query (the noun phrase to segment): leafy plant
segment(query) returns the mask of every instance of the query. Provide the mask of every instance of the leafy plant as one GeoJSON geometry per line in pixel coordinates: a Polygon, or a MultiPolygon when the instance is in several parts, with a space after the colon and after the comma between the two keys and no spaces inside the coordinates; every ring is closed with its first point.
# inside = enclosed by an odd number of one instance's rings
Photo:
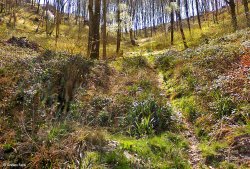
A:
{"type": "Polygon", "coordinates": [[[214,106],[216,113],[217,117],[222,118],[224,116],[228,116],[230,115],[235,111],[236,107],[234,103],[230,97],[225,97],[221,94],[218,92],[216,92],[213,97],[214,97],[215,101],[215,108],[214,106]]]}
{"type": "Polygon", "coordinates": [[[109,122],[109,112],[105,111],[100,111],[98,115],[98,119],[100,126],[108,126],[109,122]]]}
{"type": "Polygon", "coordinates": [[[134,102],[133,106],[131,108],[127,117],[126,118],[126,123],[129,127],[129,131],[131,135],[136,135],[140,137],[144,135],[150,135],[148,134],[158,133],[162,131],[170,128],[172,121],[171,117],[172,113],[172,108],[166,105],[163,106],[157,103],[158,102],[151,98],[148,99],[140,102],[134,102]]]}
{"type": "Polygon", "coordinates": [[[177,106],[182,110],[184,114],[190,122],[194,122],[199,115],[197,108],[197,105],[194,97],[184,97],[180,99],[181,100],[176,101],[177,106]]]}
{"type": "Polygon", "coordinates": [[[149,135],[153,134],[153,128],[152,123],[154,119],[151,119],[150,115],[147,117],[142,118],[142,119],[140,123],[135,122],[135,123],[137,130],[139,136],[149,135]]]}

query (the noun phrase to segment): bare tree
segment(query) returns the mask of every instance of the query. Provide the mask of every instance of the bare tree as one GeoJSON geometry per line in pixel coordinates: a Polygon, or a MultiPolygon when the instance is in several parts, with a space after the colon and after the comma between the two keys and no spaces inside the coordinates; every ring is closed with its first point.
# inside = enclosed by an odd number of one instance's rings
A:
{"type": "Polygon", "coordinates": [[[100,31],[99,33],[100,25],[100,12],[101,4],[100,0],[94,0],[95,3],[93,3],[93,0],[89,0],[89,34],[88,51],[88,57],[89,55],[91,59],[99,59],[100,38],[100,31]],[[94,8],[93,10],[93,6],[94,4],[94,8]]]}
{"type": "Polygon", "coordinates": [[[186,41],[185,35],[183,30],[182,21],[181,15],[180,4],[180,0],[177,0],[177,2],[179,9],[177,11],[178,18],[179,20],[179,25],[182,38],[184,47],[186,50],[188,47],[186,41]]]}
{"type": "Polygon", "coordinates": [[[248,4],[248,0],[242,0],[242,2],[244,6],[245,13],[247,22],[247,26],[250,27],[250,16],[248,4]]]}
{"type": "Polygon", "coordinates": [[[117,45],[116,52],[118,55],[120,51],[121,41],[121,25],[120,10],[120,0],[117,0],[117,25],[118,23],[117,32],[117,45]]]}
{"type": "Polygon", "coordinates": [[[234,32],[235,31],[236,31],[238,26],[237,23],[236,11],[235,7],[236,7],[234,0],[225,0],[225,1],[230,7],[231,20],[234,32]]]}
{"type": "Polygon", "coordinates": [[[107,50],[106,51],[107,47],[107,33],[106,29],[107,25],[107,0],[103,0],[103,33],[102,31],[103,35],[103,59],[106,60],[107,50]]]}
{"type": "Polygon", "coordinates": [[[201,28],[202,30],[201,24],[200,13],[199,8],[199,4],[198,0],[195,0],[196,7],[197,15],[198,22],[200,30],[201,28]]]}

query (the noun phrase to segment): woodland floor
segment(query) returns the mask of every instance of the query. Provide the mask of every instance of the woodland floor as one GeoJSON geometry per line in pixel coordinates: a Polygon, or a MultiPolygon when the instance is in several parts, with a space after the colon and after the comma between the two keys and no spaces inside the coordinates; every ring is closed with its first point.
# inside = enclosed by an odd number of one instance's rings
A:
{"type": "MultiPolygon", "coordinates": [[[[246,28],[233,33],[221,33],[211,38],[203,33],[210,27],[205,27],[199,38],[189,43],[191,47],[186,50],[179,50],[182,44],[178,42],[175,46],[162,49],[163,44],[156,38],[142,38],[138,40],[139,46],[135,47],[128,46],[122,57],[105,61],[93,61],[75,53],[83,49],[74,46],[76,41],[63,35],[56,51],[53,38],[43,37],[42,33],[38,35],[32,34],[34,24],[30,32],[19,22],[17,31],[11,30],[11,34],[20,37],[31,35],[26,38],[17,38],[9,37],[9,28],[1,27],[0,58],[0,166],[7,163],[25,163],[27,168],[116,168],[120,169],[135,168],[171,168],[186,169],[193,168],[246,169],[250,167],[250,43],[250,29],[246,28]]],[[[63,24],[63,30],[66,35],[69,28],[63,24]]],[[[217,30],[218,25],[212,25],[211,31],[217,30]]],[[[114,42],[108,47],[113,49],[114,42]]]]}

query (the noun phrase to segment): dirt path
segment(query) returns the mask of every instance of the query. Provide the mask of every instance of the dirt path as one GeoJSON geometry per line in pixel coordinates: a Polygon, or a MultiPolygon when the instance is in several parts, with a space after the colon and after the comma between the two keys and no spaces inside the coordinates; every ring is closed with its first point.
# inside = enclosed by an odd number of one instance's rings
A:
{"type": "MultiPolygon", "coordinates": [[[[190,149],[188,150],[189,162],[192,168],[195,169],[201,168],[201,165],[205,166],[204,165],[205,161],[202,156],[201,152],[198,147],[199,143],[199,141],[196,136],[194,131],[193,124],[192,124],[185,119],[181,112],[177,112],[177,117],[178,115],[179,121],[183,124],[184,124],[185,129],[186,129],[183,133],[184,137],[188,140],[190,149]]],[[[163,90],[164,90],[164,83],[163,76],[160,72],[158,76],[159,87],[163,90]]],[[[213,169],[211,166],[208,168],[213,169]]]]}
{"type": "Polygon", "coordinates": [[[182,118],[182,121],[185,126],[186,129],[183,134],[184,134],[185,138],[188,140],[190,149],[188,151],[189,158],[189,162],[193,169],[197,169],[201,167],[200,166],[204,164],[205,160],[203,158],[201,154],[201,152],[198,147],[199,143],[199,142],[195,134],[194,130],[193,125],[184,118],[182,118]]]}
{"type": "MultiPolygon", "coordinates": [[[[194,129],[192,124],[185,119],[181,112],[177,112],[179,120],[184,125],[186,129],[183,133],[184,137],[188,140],[190,149],[188,150],[189,162],[192,168],[195,169],[201,168],[202,164],[204,167],[204,163],[205,161],[202,156],[201,152],[198,147],[199,143],[199,142],[196,136],[195,135],[194,129]]],[[[164,91],[165,90],[163,76],[160,72],[158,75],[158,84],[160,89],[164,91]]],[[[145,52],[147,53],[140,53],[140,55],[145,56],[147,59],[147,56],[153,55],[157,55],[162,54],[166,52],[166,50],[162,50],[164,51],[149,52],[151,53],[145,52]]],[[[127,55],[128,56],[134,56],[139,55],[139,52],[132,52],[127,55]]],[[[212,169],[211,165],[209,168],[212,169]]]]}

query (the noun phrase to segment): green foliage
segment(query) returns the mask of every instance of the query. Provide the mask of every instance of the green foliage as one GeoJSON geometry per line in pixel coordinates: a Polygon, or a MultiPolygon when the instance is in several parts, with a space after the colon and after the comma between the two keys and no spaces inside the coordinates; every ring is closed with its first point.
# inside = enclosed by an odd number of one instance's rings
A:
{"type": "Polygon", "coordinates": [[[221,118],[225,116],[230,116],[235,111],[236,107],[234,103],[230,97],[226,97],[219,93],[220,92],[215,92],[213,95],[213,97],[215,101],[215,106],[214,108],[216,112],[216,116],[219,118],[221,118]]]}
{"type": "Polygon", "coordinates": [[[174,104],[183,111],[184,114],[190,122],[194,122],[199,115],[198,108],[198,107],[196,103],[195,97],[191,96],[192,97],[184,97],[180,99],[175,101],[174,104]]]}
{"type": "Polygon", "coordinates": [[[202,152],[202,154],[206,161],[206,163],[214,166],[218,167],[219,163],[223,161],[223,157],[224,158],[222,154],[220,153],[223,149],[224,148],[228,146],[226,143],[222,142],[221,142],[214,141],[210,143],[206,142],[202,142],[204,143],[200,144],[200,148],[202,152]]]}
{"type": "Polygon", "coordinates": [[[228,169],[239,169],[236,164],[225,161],[221,163],[220,162],[219,168],[228,169]]]}
{"type": "Polygon", "coordinates": [[[138,56],[134,57],[127,57],[122,59],[122,67],[123,71],[129,71],[130,69],[132,70],[136,69],[134,70],[139,69],[143,69],[147,67],[149,67],[149,66],[148,62],[146,58],[142,56],[138,56]]]}
{"type": "Polygon", "coordinates": [[[163,106],[157,103],[157,101],[151,98],[148,99],[141,102],[134,102],[125,120],[127,125],[129,126],[129,131],[131,135],[138,135],[136,136],[141,137],[144,135],[149,135],[154,133],[160,133],[160,132],[171,128],[172,122],[171,116],[172,114],[172,108],[167,105],[163,105],[163,106]]]}
{"type": "Polygon", "coordinates": [[[187,150],[188,144],[184,137],[181,136],[176,134],[177,133],[173,133],[167,132],[169,133],[164,133],[153,137],[136,139],[122,136],[114,136],[113,140],[114,139],[120,142],[120,149],[124,151],[128,151],[131,154],[137,154],[136,157],[137,158],[144,162],[142,167],[140,168],[162,168],[160,169],[167,168],[190,168],[189,163],[188,165],[187,157],[185,152],[186,148],[187,150]]]}
{"type": "Polygon", "coordinates": [[[9,152],[13,151],[13,144],[5,143],[7,144],[3,144],[3,149],[5,152],[9,152]]]}
{"type": "Polygon", "coordinates": [[[60,124],[57,126],[52,127],[48,134],[48,140],[49,142],[58,140],[59,139],[63,136],[69,132],[70,127],[65,123],[61,124],[60,124]]]}
{"type": "MultiPolygon", "coordinates": [[[[81,166],[78,167],[86,169],[94,168],[98,168],[101,166],[98,166],[98,163],[100,158],[100,154],[96,152],[86,152],[83,159],[82,158],[81,166]]],[[[77,168],[77,166],[74,167],[77,168]]]]}
{"type": "Polygon", "coordinates": [[[217,45],[205,45],[197,49],[196,50],[196,55],[200,58],[193,62],[193,65],[198,67],[200,70],[205,72],[207,77],[211,79],[213,79],[225,72],[232,64],[238,60],[238,56],[240,55],[240,50],[239,46],[235,45],[227,44],[222,45],[221,44],[217,45]]]}
{"type": "Polygon", "coordinates": [[[1,67],[0,70],[0,77],[4,75],[6,72],[6,68],[1,67]]]}
{"type": "Polygon", "coordinates": [[[44,110],[52,111],[53,116],[56,118],[60,118],[66,115],[67,112],[73,112],[72,116],[67,114],[67,117],[80,117],[78,110],[78,105],[74,102],[75,105],[71,105],[75,95],[75,91],[84,84],[87,85],[87,79],[90,75],[90,70],[94,64],[91,60],[85,59],[79,55],[71,55],[63,53],[56,53],[52,51],[48,50],[39,56],[26,61],[27,62],[18,61],[12,66],[18,66],[20,73],[25,73],[25,76],[30,77],[20,79],[17,85],[18,90],[19,104],[24,104],[25,112],[31,112],[30,107],[36,107],[31,111],[42,112],[47,112],[44,110]],[[34,100],[39,100],[35,103],[34,100]],[[71,107],[74,110],[70,111],[71,107]]]}
{"type": "Polygon", "coordinates": [[[207,131],[205,130],[203,126],[200,126],[196,127],[196,132],[197,136],[201,139],[205,139],[208,135],[207,131]]]}
{"type": "Polygon", "coordinates": [[[108,126],[110,123],[110,113],[106,111],[102,110],[104,111],[100,111],[97,118],[98,118],[99,124],[101,126],[108,126]]]}
{"type": "Polygon", "coordinates": [[[162,71],[166,71],[172,68],[173,68],[175,59],[176,59],[175,56],[170,56],[172,55],[163,54],[165,55],[158,56],[155,61],[155,64],[158,69],[162,71]]]}
{"type": "Polygon", "coordinates": [[[153,132],[153,127],[152,120],[154,119],[151,119],[150,115],[147,117],[142,117],[141,121],[137,123],[138,122],[135,122],[135,126],[137,135],[140,137],[140,136],[149,135],[153,134],[154,130],[153,132]]]}
{"type": "Polygon", "coordinates": [[[124,155],[122,151],[116,150],[118,151],[109,152],[101,155],[101,162],[104,163],[105,163],[112,166],[112,168],[117,169],[131,169],[130,164],[128,160],[124,155]]]}
{"type": "Polygon", "coordinates": [[[141,79],[139,82],[139,86],[144,90],[151,90],[152,88],[152,82],[150,80],[146,79],[141,79]]]}

